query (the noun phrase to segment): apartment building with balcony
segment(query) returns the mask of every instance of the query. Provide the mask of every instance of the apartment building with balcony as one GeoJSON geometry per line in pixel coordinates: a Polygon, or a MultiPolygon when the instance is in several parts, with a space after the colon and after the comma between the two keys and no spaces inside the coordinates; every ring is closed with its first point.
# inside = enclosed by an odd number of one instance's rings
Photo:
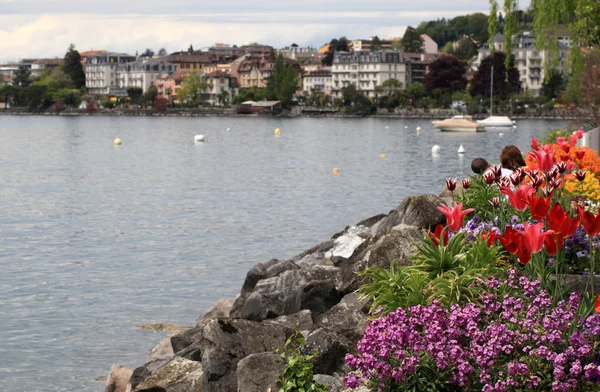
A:
{"type": "Polygon", "coordinates": [[[86,83],[86,88],[90,94],[98,96],[103,95],[126,96],[124,89],[120,88],[118,82],[118,66],[135,61],[137,57],[126,54],[110,52],[92,55],[87,57],[85,69],[86,83]]]}
{"type": "Polygon", "coordinates": [[[309,72],[305,73],[302,78],[303,84],[302,90],[304,94],[310,94],[314,91],[319,91],[325,93],[323,94],[331,95],[333,90],[333,82],[332,77],[331,68],[328,67],[323,69],[309,72]]]}
{"type": "MultiPolygon", "coordinates": [[[[515,58],[515,67],[519,70],[522,88],[536,94],[540,94],[544,80],[546,64],[560,72],[564,73],[568,72],[569,64],[568,57],[571,49],[572,43],[570,36],[566,33],[562,33],[557,36],[559,49],[557,62],[551,53],[545,50],[537,50],[535,43],[535,38],[529,32],[522,32],[515,40],[513,47],[513,54],[515,58]]],[[[479,66],[484,58],[490,55],[490,48],[489,44],[485,44],[479,51],[477,58],[472,65],[475,71],[479,66]]],[[[505,38],[502,34],[498,34],[494,39],[494,45],[496,50],[501,51],[505,51],[506,45],[505,38]]]]}
{"type": "Polygon", "coordinates": [[[401,82],[403,90],[411,81],[411,70],[410,65],[402,52],[392,51],[380,51],[372,52],[356,51],[352,53],[346,52],[335,52],[332,68],[333,97],[342,97],[342,88],[353,84],[368,97],[375,97],[375,87],[379,86],[389,79],[395,79],[401,82]]]}
{"type": "Polygon", "coordinates": [[[141,88],[144,93],[146,93],[150,86],[154,85],[156,80],[163,74],[170,74],[176,71],[176,65],[165,61],[161,59],[156,59],[144,57],[132,62],[121,64],[117,66],[117,84],[120,89],[125,89],[132,87],[141,88]]]}

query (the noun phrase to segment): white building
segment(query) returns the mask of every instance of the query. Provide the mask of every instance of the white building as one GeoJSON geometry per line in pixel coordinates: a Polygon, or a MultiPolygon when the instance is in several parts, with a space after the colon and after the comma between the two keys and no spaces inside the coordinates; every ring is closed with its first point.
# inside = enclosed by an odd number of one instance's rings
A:
{"type": "Polygon", "coordinates": [[[146,93],[151,85],[163,74],[170,74],[176,71],[176,65],[159,59],[147,58],[141,58],[135,61],[121,64],[119,64],[117,68],[117,84],[120,89],[126,89],[130,87],[142,88],[143,93],[146,93]]]}
{"type": "Polygon", "coordinates": [[[117,80],[117,70],[118,66],[129,62],[135,61],[135,56],[117,53],[103,53],[87,57],[85,67],[86,83],[86,87],[89,93],[93,95],[109,95],[126,96],[125,90],[119,88],[117,80]]]}
{"type": "Polygon", "coordinates": [[[422,44],[423,53],[430,54],[437,54],[438,52],[438,45],[430,36],[426,34],[422,34],[421,37],[423,40],[423,46],[422,44]]]}
{"type": "Polygon", "coordinates": [[[328,95],[332,95],[333,86],[333,82],[332,77],[331,68],[326,68],[314,71],[303,74],[303,90],[304,94],[311,94],[311,92],[317,90],[324,93],[328,95]]]}
{"type": "Polygon", "coordinates": [[[286,47],[277,51],[281,54],[286,58],[295,59],[303,57],[309,57],[313,56],[317,52],[316,48],[312,47],[302,47],[294,43],[290,47],[286,47]]]}
{"type": "Polygon", "coordinates": [[[358,90],[363,91],[367,97],[375,97],[375,87],[379,86],[389,79],[395,79],[401,82],[403,90],[409,84],[411,79],[410,72],[410,67],[407,63],[402,52],[390,51],[365,52],[359,51],[354,53],[342,52],[335,52],[332,69],[333,97],[342,97],[341,89],[352,84],[356,86],[358,90]]]}
{"type": "Polygon", "coordinates": [[[239,84],[237,79],[230,74],[220,71],[215,71],[203,76],[209,87],[205,94],[207,94],[206,102],[212,105],[216,105],[225,106],[233,101],[233,98],[239,94],[239,84]]]}
{"type": "MultiPolygon", "coordinates": [[[[518,36],[513,47],[513,54],[515,57],[515,65],[519,71],[521,80],[521,85],[522,89],[527,90],[535,94],[540,94],[544,80],[544,70],[546,62],[552,61],[553,55],[545,50],[537,50],[535,43],[535,38],[526,32],[518,36]]],[[[563,73],[567,73],[569,65],[568,58],[572,42],[568,33],[557,36],[559,45],[558,61],[554,68],[563,73]]],[[[472,69],[477,70],[483,59],[490,55],[490,47],[486,43],[479,51],[477,59],[472,64],[472,69]]],[[[494,40],[494,46],[497,51],[505,51],[505,37],[499,33],[494,40]]]]}

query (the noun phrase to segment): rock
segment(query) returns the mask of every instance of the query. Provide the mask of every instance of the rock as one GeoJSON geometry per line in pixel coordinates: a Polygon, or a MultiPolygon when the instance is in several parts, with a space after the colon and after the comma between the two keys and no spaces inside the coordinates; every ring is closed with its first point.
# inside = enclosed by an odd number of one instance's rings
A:
{"type": "Polygon", "coordinates": [[[342,295],[336,288],[336,283],[332,280],[320,280],[318,281],[313,281],[304,286],[303,289],[301,303],[301,308],[310,310],[315,317],[319,316],[341,301],[342,295]]]}
{"type": "Polygon", "coordinates": [[[298,260],[306,256],[307,255],[315,253],[323,253],[328,251],[332,248],[334,243],[332,238],[331,240],[321,243],[306,251],[297,256],[298,260]]]}
{"type": "Polygon", "coordinates": [[[369,229],[363,226],[349,227],[344,234],[335,239],[333,248],[325,254],[325,258],[339,257],[350,258],[354,252],[365,240],[364,236],[369,233],[369,229]]]}
{"type": "Polygon", "coordinates": [[[284,360],[277,354],[270,352],[264,353],[252,354],[239,361],[237,365],[237,383],[238,387],[237,392],[256,392],[277,391],[278,389],[276,381],[282,372],[285,366],[284,360]]]}
{"type": "Polygon", "coordinates": [[[342,263],[341,267],[343,271],[343,283],[338,289],[343,292],[348,292],[355,291],[360,285],[361,278],[355,274],[373,266],[388,267],[392,261],[397,265],[410,265],[409,256],[416,251],[414,244],[423,238],[423,233],[421,229],[413,226],[406,226],[402,225],[390,231],[390,233],[382,237],[375,243],[369,246],[356,256],[347,262],[342,263]]]}
{"type": "Polygon", "coordinates": [[[159,369],[156,373],[139,384],[135,390],[137,392],[156,392],[160,391],[169,392],[204,392],[208,381],[204,372],[202,363],[192,361],[179,357],[175,357],[159,369]]]}
{"type": "Polygon", "coordinates": [[[267,278],[267,269],[272,266],[279,263],[280,261],[276,259],[272,259],[264,263],[259,263],[254,266],[247,274],[241,290],[242,294],[253,290],[257,282],[263,279],[267,278]]]}
{"type": "Polygon", "coordinates": [[[131,369],[118,365],[113,365],[110,370],[109,375],[106,382],[105,392],[126,392],[129,381],[133,373],[131,369]]]}
{"type": "Polygon", "coordinates": [[[199,326],[203,321],[214,318],[221,317],[228,317],[231,309],[233,305],[232,301],[221,299],[214,305],[205,312],[202,313],[198,318],[196,322],[196,326],[199,326]]]}
{"type": "Polygon", "coordinates": [[[317,325],[340,334],[346,337],[355,344],[362,338],[368,322],[368,300],[360,298],[357,293],[350,293],[343,298],[340,302],[322,315],[318,320],[317,325]]]}
{"type": "Polygon", "coordinates": [[[300,348],[300,352],[304,354],[310,354],[317,353],[313,359],[314,371],[317,374],[332,374],[340,372],[345,374],[349,370],[345,364],[344,360],[347,353],[356,353],[356,348],[354,343],[347,338],[334,332],[323,328],[320,328],[308,335],[304,343],[300,348]]]}
{"type": "Polygon", "coordinates": [[[135,369],[129,380],[129,384],[131,385],[131,390],[134,391],[138,385],[142,383],[147,379],[157,373],[160,368],[171,360],[171,358],[159,360],[148,362],[141,366],[135,369]]]}
{"type": "Polygon", "coordinates": [[[322,385],[326,387],[330,392],[335,391],[342,391],[345,387],[341,378],[330,376],[331,375],[316,374],[313,378],[314,382],[322,385]]]}
{"type": "Polygon", "coordinates": [[[384,214],[380,214],[366,219],[356,224],[355,226],[362,226],[366,228],[370,228],[377,223],[386,217],[388,216],[384,214]]]}
{"type": "Polygon", "coordinates": [[[173,337],[182,334],[178,331],[174,331],[162,339],[159,344],[150,350],[149,356],[146,360],[145,363],[151,362],[159,360],[163,360],[168,359],[174,356],[174,351],[172,346],[171,341],[173,337]]]}
{"type": "Polygon", "coordinates": [[[435,195],[422,195],[420,196],[408,197],[392,212],[386,217],[374,225],[371,229],[371,235],[380,236],[387,234],[395,227],[402,224],[412,226],[419,228],[429,228],[434,227],[445,222],[445,217],[437,208],[444,201],[435,195]]]}
{"type": "Polygon", "coordinates": [[[282,316],[268,321],[270,324],[275,325],[295,331],[310,331],[314,329],[314,326],[312,314],[310,310],[303,310],[295,314],[287,316],[282,316]]]}
{"type": "Polygon", "coordinates": [[[136,328],[144,330],[161,331],[169,331],[171,332],[185,330],[192,328],[190,327],[182,326],[178,326],[173,324],[165,323],[149,323],[147,324],[140,324],[136,325],[136,328]]]}

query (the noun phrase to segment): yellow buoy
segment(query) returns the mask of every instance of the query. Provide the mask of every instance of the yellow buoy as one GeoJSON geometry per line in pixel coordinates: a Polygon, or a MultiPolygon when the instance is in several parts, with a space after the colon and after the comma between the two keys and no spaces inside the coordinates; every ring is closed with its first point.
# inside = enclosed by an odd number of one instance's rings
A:
{"type": "Polygon", "coordinates": [[[120,138],[118,137],[116,137],[113,142],[115,146],[116,145],[121,145],[121,143],[122,143],[120,138]]]}
{"type": "Polygon", "coordinates": [[[380,158],[384,159],[385,158],[388,156],[385,154],[380,154],[380,158]]]}
{"type": "Polygon", "coordinates": [[[280,130],[279,128],[276,128],[274,132],[275,136],[279,136],[281,131],[280,130]]]}
{"type": "Polygon", "coordinates": [[[333,173],[335,174],[339,174],[340,170],[340,169],[336,167],[336,168],[333,169],[333,173]]]}

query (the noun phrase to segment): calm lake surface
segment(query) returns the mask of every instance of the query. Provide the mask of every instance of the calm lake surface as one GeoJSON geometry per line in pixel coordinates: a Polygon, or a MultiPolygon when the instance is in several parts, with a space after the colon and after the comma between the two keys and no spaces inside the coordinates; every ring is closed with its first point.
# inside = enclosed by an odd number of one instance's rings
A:
{"type": "Polygon", "coordinates": [[[0,117],[0,354],[0,391],[103,391],[104,385],[94,378],[106,375],[113,362],[135,368],[165,333],[137,330],[135,324],[158,322],[193,325],[198,314],[221,298],[234,299],[250,266],[266,259],[291,257],[364,218],[394,209],[405,196],[442,191],[445,177],[464,177],[472,159],[481,156],[497,163],[501,148],[510,143],[527,150],[531,138],[540,136],[552,128],[570,126],[567,122],[519,121],[516,131],[465,134],[438,132],[428,120],[373,119],[167,118],[84,117],[4,117],[0,117]],[[440,157],[432,157],[430,150],[436,144],[442,147],[440,157]],[[208,142],[194,145],[195,134],[204,134],[208,142]],[[461,143],[467,151],[463,157],[456,153],[461,143]],[[112,146],[116,135],[123,140],[122,146],[112,146]],[[281,128],[281,137],[274,137],[274,128],[281,128]],[[334,167],[341,169],[339,175],[331,174],[334,167]]]}

